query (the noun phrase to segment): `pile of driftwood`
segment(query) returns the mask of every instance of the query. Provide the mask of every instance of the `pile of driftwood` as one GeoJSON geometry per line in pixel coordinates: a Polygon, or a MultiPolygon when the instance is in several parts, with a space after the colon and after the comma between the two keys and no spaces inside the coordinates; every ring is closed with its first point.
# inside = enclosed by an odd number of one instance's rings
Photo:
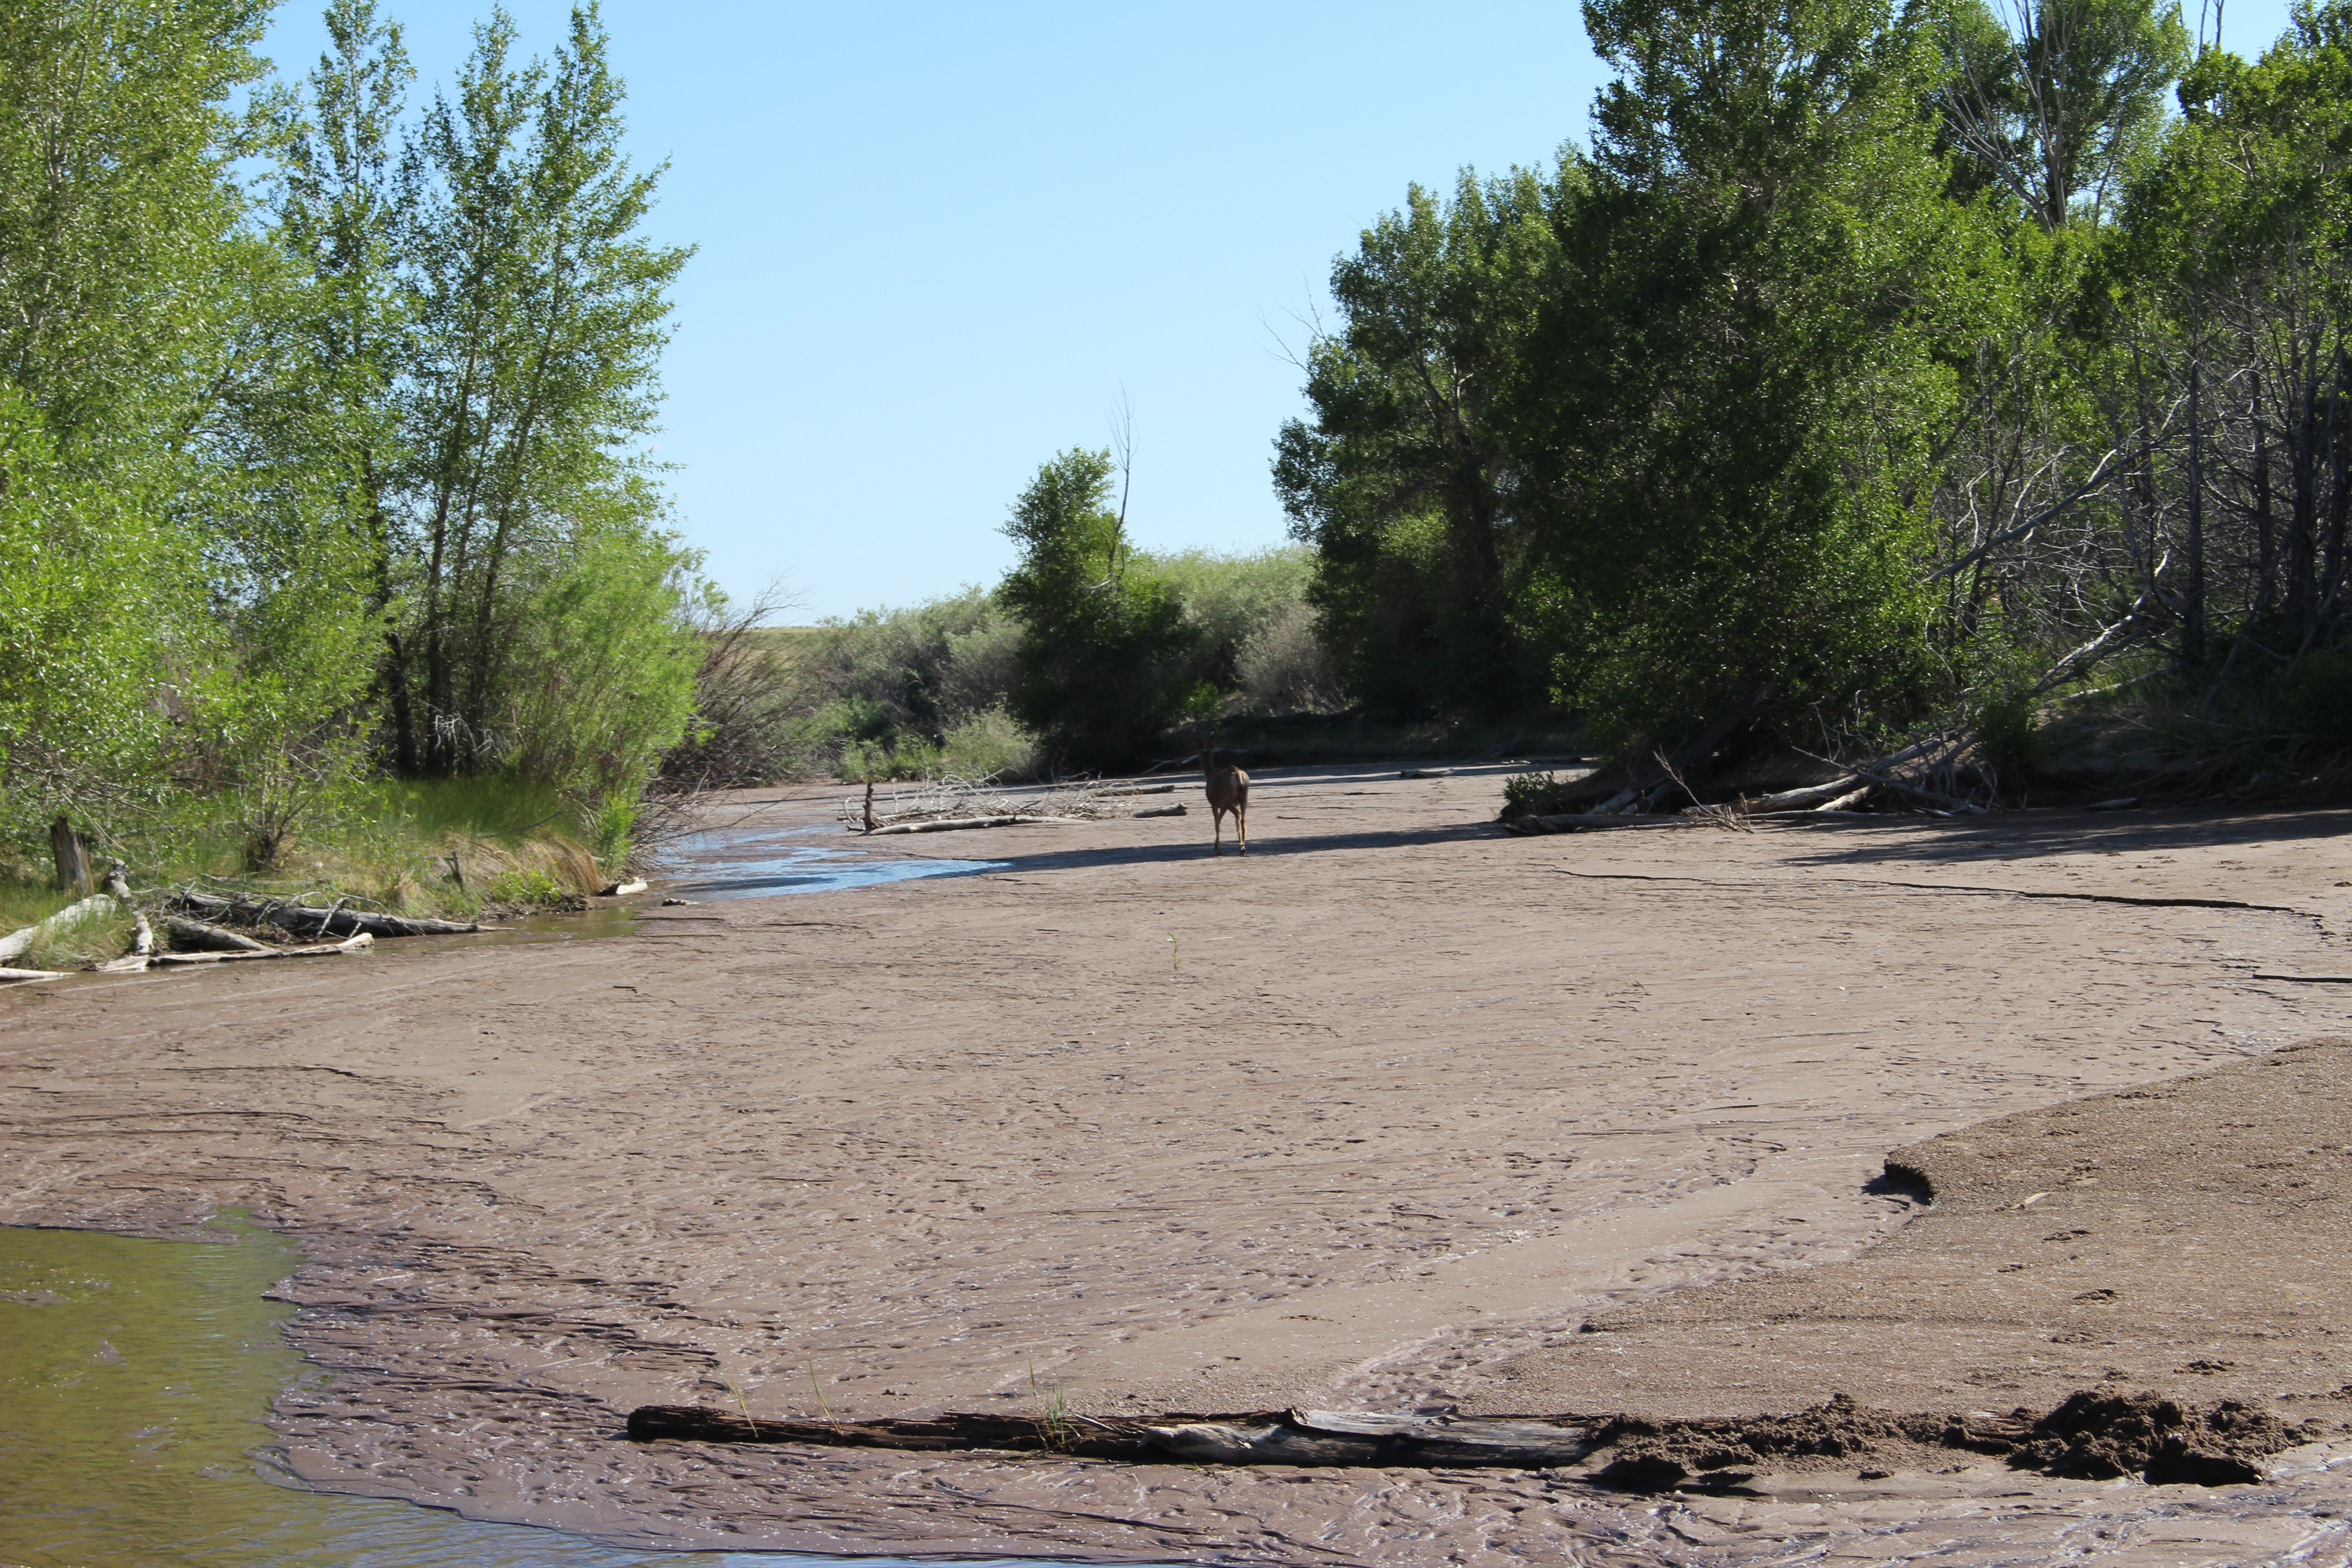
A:
{"type": "Polygon", "coordinates": [[[1969,744],[1968,736],[1938,733],[1866,763],[1829,763],[1843,770],[1829,781],[1757,796],[1706,802],[1685,778],[1685,771],[1712,753],[1748,714],[1745,710],[1670,754],[1657,752],[1651,767],[1629,767],[1632,780],[1581,810],[1505,817],[1500,825],[1514,834],[1535,835],[1599,829],[1713,826],[1751,830],[1757,823],[1800,821],[1854,811],[1877,797],[1900,802],[1908,808],[1948,816],[1983,813],[1987,804],[1954,794],[1954,764],[1969,744]],[[1657,815],[1679,798],[1691,802],[1670,815],[1657,815]]]}
{"type": "Polygon", "coordinates": [[[1040,791],[1011,792],[1000,787],[993,778],[967,780],[950,776],[890,788],[877,798],[877,785],[869,781],[861,797],[845,797],[835,814],[852,832],[866,836],[921,834],[1030,825],[1054,825],[1128,817],[1152,817],[1187,815],[1181,804],[1139,809],[1125,804],[1133,797],[1173,793],[1176,785],[1097,782],[1060,785],[1040,791]]]}
{"type": "MultiPolygon", "coordinates": [[[[63,979],[70,971],[15,967],[13,963],[41,941],[93,916],[127,913],[133,922],[131,950],[119,957],[94,963],[88,968],[106,973],[139,973],[156,967],[205,965],[229,962],[340,955],[364,952],[379,938],[479,931],[479,925],[354,910],[338,900],[323,908],[278,899],[210,893],[191,887],[140,899],[129,888],[122,861],[112,861],[98,890],[34,924],[0,938],[0,984],[63,979]],[[310,942],[283,946],[265,942],[231,927],[276,930],[310,942]]],[[[89,886],[87,861],[70,861],[60,852],[61,875],[79,868],[89,886]]]]}

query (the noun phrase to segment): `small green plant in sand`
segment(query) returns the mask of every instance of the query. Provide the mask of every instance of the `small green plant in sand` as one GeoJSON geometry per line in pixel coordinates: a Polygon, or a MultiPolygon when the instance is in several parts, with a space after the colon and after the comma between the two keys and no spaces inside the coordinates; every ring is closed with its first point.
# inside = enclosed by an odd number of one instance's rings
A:
{"type": "Polygon", "coordinates": [[[721,1382],[733,1396],[753,1439],[757,1440],[759,1433],[759,1425],[750,1413],[743,1391],[734,1379],[722,1370],[719,1373],[721,1382]]]}
{"type": "Polygon", "coordinates": [[[811,1387],[819,1407],[827,1422],[838,1427],[839,1423],[824,1394],[814,1364],[814,1360],[812,1355],[804,1359],[811,1387]]]}
{"type": "Polygon", "coordinates": [[[1067,1417],[1065,1390],[1058,1380],[1040,1387],[1033,1356],[1028,1363],[1029,1383],[1033,1395],[1038,1400],[1045,1443],[1050,1450],[1063,1448],[1072,1445],[1079,1435],[1076,1426],[1067,1417]]]}
{"type": "Polygon", "coordinates": [[[1505,783],[1505,816],[1514,818],[1520,816],[1548,815],[1560,810],[1565,785],[1552,771],[1530,772],[1511,776],[1505,783]]]}

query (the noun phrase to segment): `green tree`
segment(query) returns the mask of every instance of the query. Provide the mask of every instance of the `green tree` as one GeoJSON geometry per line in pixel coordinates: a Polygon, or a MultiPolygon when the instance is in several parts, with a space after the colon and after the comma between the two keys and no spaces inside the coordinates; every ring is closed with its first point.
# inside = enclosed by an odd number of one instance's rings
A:
{"type": "Polygon", "coordinates": [[[252,145],[229,98],[264,72],[254,49],[268,9],[266,0],[194,0],[180,5],[94,5],[73,0],[23,0],[0,22],[0,378],[25,391],[69,463],[145,462],[192,427],[224,363],[237,301],[223,253],[238,242],[244,204],[229,165],[252,145]]]}
{"type": "Polygon", "coordinates": [[[15,489],[0,577],[16,652],[0,668],[11,805],[112,816],[174,784],[244,786],[337,721],[354,693],[349,632],[353,606],[331,498],[310,476],[309,447],[291,435],[301,350],[286,330],[300,279],[256,226],[232,167],[259,145],[260,119],[229,104],[262,70],[252,51],[267,6],[204,2],[171,7],[30,4],[0,23],[0,457],[15,489]]]}
{"type": "Polygon", "coordinates": [[[1570,160],[1552,189],[1527,170],[1483,183],[1465,172],[1450,203],[1412,186],[1403,211],[1384,216],[1332,269],[1331,290],[1343,327],[1309,345],[1306,369],[1315,422],[1290,421],[1278,438],[1275,479],[1297,536],[1316,545],[1318,626],[1360,699],[1388,717],[1431,710],[1510,712],[1538,696],[1541,669],[1528,655],[1513,610],[1526,574],[1528,519],[1521,506],[1508,400],[1526,373],[1527,342],[1557,266],[1556,207],[1572,207],[1582,186],[1582,169],[1570,160]]]}
{"type": "Polygon", "coordinates": [[[1119,512],[1110,506],[1117,468],[1108,452],[1072,449],[1044,465],[1017,500],[1003,531],[1021,547],[1022,558],[998,588],[998,598],[1022,621],[1021,679],[1011,705],[1017,717],[1043,738],[1052,753],[1070,766],[1091,769],[1122,766],[1145,754],[1163,735],[1192,694],[1179,668],[1198,634],[1184,622],[1181,602],[1163,584],[1138,571],[1119,512]]]}
{"type": "Polygon", "coordinates": [[[383,642],[381,686],[392,704],[394,754],[404,773],[420,764],[405,646],[394,608],[404,570],[397,508],[404,459],[399,394],[415,349],[402,257],[413,215],[414,183],[402,177],[398,133],[412,71],[398,25],[381,17],[373,0],[331,0],[324,17],[331,42],[281,119],[277,224],[278,243],[302,270],[307,285],[287,313],[287,330],[299,340],[301,375],[286,406],[363,552],[368,612],[380,622],[383,642]]]}
{"type": "Polygon", "coordinates": [[[1561,692],[1616,739],[1694,729],[1771,690],[1783,710],[1899,707],[1918,701],[1924,609],[1913,584],[1937,429],[1948,418],[1954,377],[1938,357],[1960,317],[1978,244],[1942,195],[1946,175],[1919,106],[1935,76],[1933,58],[1874,0],[1595,0],[1585,10],[1595,45],[1621,73],[1598,99],[1591,183],[1563,231],[1563,264],[1547,293],[1517,420],[1528,433],[1520,483],[1541,511],[1539,605],[1561,692]]]}
{"type": "Polygon", "coordinates": [[[2188,62],[2188,40],[2179,5],[2152,5],[2149,0],[2019,0],[2013,15],[2003,16],[1983,0],[1948,0],[1939,20],[1947,73],[1938,99],[1948,141],[1961,155],[1976,184],[2000,188],[2051,232],[2079,213],[2095,223],[2116,195],[2133,160],[2152,151],[2164,121],[2164,95],[2188,62]]]}
{"type": "Polygon", "coordinates": [[[481,26],[454,99],[436,100],[413,155],[421,189],[408,242],[415,345],[404,385],[413,579],[405,601],[416,667],[412,701],[422,733],[404,744],[428,770],[477,766],[515,739],[498,731],[514,675],[512,626],[531,609],[587,526],[657,532],[662,504],[641,445],[656,427],[658,356],[668,337],[669,289],[690,251],[653,243],[639,233],[661,172],[633,170],[622,148],[621,84],[609,67],[607,38],[592,5],[573,10],[569,36],[550,64],[512,65],[514,24],[501,9],[481,26]]]}

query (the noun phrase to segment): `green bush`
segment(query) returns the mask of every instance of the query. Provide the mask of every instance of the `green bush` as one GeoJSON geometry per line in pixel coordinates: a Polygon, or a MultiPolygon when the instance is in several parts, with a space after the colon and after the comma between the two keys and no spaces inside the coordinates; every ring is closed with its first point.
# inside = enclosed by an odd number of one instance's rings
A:
{"type": "Polygon", "coordinates": [[[2352,752],[2352,642],[2312,653],[2276,670],[2263,682],[2252,707],[2259,727],[2284,742],[2293,753],[2312,760],[2333,759],[2352,752]]]}
{"type": "Polygon", "coordinates": [[[965,779],[994,778],[1018,781],[1036,776],[1040,764],[1036,738],[1020,725],[1003,707],[995,707],[973,715],[948,731],[938,751],[940,772],[965,779]]]}
{"type": "Polygon", "coordinates": [[[2007,685],[1997,689],[1980,702],[1976,727],[1978,753],[1984,766],[1991,774],[1991,783],[2004,795],[2015,799],[2032,775],[2040,748],[2039,705],[2023,686],[2007,685]]]}
{"type": "Polygon", "coordinates": [[[1199,681],[1188,667],[1206,644],[1203,629],[1186,620],[1182,602],[1171,585],[1153,575],[1125,538],[1121,515],[1110,509],[1116,469],[1109,453],[1072,449],[1045,463],[1015,502],[1004,531],[1023,554],[999,588],[999,598],[1022,617],[1021,680],[1010,704],[1016,717],[1039,733],[1050,756],[1076,770],[1112,769],[1135,762],[1158,743],[1199,681]]]}
{"type": "Polygon", "coordinates": [[[549,872],[535,868],[518,868],[495,876],[485,889],[485,897],[490,904],[532,908],[560,908],[568,905],[578,896],[549,872]]]}
{"type": "Polygon", "coordinates": [[[1523,816],[1549,815],[1563,810],[1570,781],[1562,781],[1551,771],[1514,775],[1506,780],[1504,818],[1514,819],[1523,816]]]}
{"type": "Polygon", "coordinates": [[[534,595],[530,613],[516,625],[503,725],[504,762],[515,773],[584,799],[600,801],[614,790],[637,791],[667,753],[683,739],[692,720],[701,649],[688,616],[687,575],[695,560],[667,537],[620,527],[581,539],[569,561],[534,595]]]}

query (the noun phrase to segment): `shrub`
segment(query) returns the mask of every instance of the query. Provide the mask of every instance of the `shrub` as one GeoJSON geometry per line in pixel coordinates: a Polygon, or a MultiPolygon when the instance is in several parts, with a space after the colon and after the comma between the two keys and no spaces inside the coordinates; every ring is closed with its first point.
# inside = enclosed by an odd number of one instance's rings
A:
{"type": "Polygon", "coordinates": [[[1314,611],[1301,600],[1277,607],[1246,639],[1237,660],[1237,673],[1244,709],[1261,714],[1336,710],[1345,704],[1337,667],[1317,633],[1314,611]]]}
{"type": "Polygon", "coordinates": [[[966,779],[995,778],[1022,781],[1039,775],[1041,759],[1036,739],[1000,706],[980,712],[960,723],[944,737],[939,751],[940,772],[966,779]]]}

